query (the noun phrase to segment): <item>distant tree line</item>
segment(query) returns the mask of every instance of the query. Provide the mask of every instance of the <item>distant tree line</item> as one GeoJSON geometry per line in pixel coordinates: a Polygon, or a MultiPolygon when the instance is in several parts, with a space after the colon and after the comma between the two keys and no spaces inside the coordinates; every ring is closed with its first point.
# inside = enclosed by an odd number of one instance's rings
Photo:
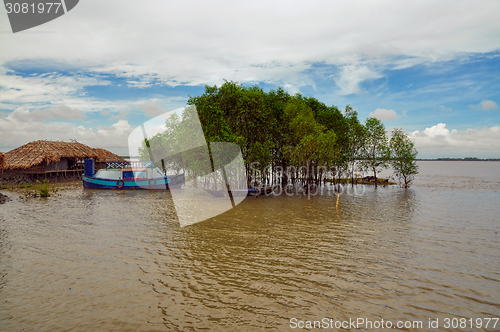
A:
{"type": "MultiPolygon", "coordinates": [[[[356,172],[372,172],[377,185],[377,175],[383,168],[392,167],[403,186],[408,187],[414,176],[418,171],[415,160],[417,153],[413,143],[401,129],[395,129],[389,139],[383,123],[370,116],[363,124],[359,121],[357,112],[348,104],[342,112],[335,106],[328,106],[314,98],[297,94],[292,96],[281,88],[265,92],[257,86],[246,87],[233,82],[226,82],[220,86],[206,86],[204,94],[189,98],[188,104],[196,107],[205,137],[208,142],[229,142],[237,144],[241,149],[245,163],[249,184],[257,179],[261,184],[302,184],[307,189],[312,184],[318,185],[325,180],[338,184],[341,178],[349,178],[353,185],[356,172]]],[[[167,127],[173,124],[180,128],[188,115],[184,115],[182,120],[171,118],[167,127]]],[[[171,131],[156,136],[149,140],[165,140],[172,139],[171,131]]],[[[142,158],[147,159],[146,141],[140,151],[142,158]]]]}

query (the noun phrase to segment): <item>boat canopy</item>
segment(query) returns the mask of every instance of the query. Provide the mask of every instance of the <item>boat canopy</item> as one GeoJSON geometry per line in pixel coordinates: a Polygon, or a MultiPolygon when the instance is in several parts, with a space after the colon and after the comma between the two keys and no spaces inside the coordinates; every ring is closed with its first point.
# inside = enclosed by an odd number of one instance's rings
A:
{"type": "Polygon", "coordinates": [[[154,168],[154,162],[152,161],[129,161],[125,162],[106,162],[106,169],[120,169],[129,168],[133,169],[150,168],[154,168]]]}

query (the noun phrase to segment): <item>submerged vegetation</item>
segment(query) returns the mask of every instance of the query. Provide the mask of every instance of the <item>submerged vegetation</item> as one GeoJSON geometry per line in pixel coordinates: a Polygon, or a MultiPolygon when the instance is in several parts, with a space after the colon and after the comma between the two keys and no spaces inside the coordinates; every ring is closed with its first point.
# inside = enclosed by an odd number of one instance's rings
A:
{"type": "Polygon", "coordinates": [[[44,179],[43,181],[43,185],[40,185],[40,183],[37,179],[35,187],[31,184],[23,185],[20,186],[20,188],[25,188],[23,194],[19,197],[24,198],[30,198],[43,197],[45,198],[58,193],[59,188],[55,187],[51,188],[48,187],[49,180],[48,179],[44,179]]]}
{"type": "MultiPolygon", "coordinates": [[[[299,182],[307,187],[327,181],[337,184],[344,178],[349,178],[354,185],[356,172],[371,172],[377,186],[377,175],[382,169],[392,166],[403,187],[408,187],[417,169],[415,158],[417,153],[410,139],[401,129],[396,129],[390,139],[382,122],[372,117],[366,119],[364,123],[360,122],[357,112],[348,104],[343,111],[335,106],[328,106],[316,99],[298,94],[292,96],[281,88],[265,92],[257,86],[245,87],[233,82],[226,82],[220,86],[206,86],[204,94],[189,99],[188,104],[196,107],[206,141],[211,142],[229,142],[238,145],[241,149],[246,168],[246,176],[249,186],[257,181],[261,184],[295,184],[299,182]]],[[[142,160],[151,160],[152,154],[148,144],[154,142],[153,146],[169,151],[174,151],[173,142],[182,142],[194,139],[185,135],[193,132],[190,113],[185,111],[181,118],[173,114],[167,121],[167,130],[145,141],[139,151],[142,160]]],[[[197,165],[173,159],[169,159],[168,166],[162,161],[160,167],[197,173],[197,165]]]]}

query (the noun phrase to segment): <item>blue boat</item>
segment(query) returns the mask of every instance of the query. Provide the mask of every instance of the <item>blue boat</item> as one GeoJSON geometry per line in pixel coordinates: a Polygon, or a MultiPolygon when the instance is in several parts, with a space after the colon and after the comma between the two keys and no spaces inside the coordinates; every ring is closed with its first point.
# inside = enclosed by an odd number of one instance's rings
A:
{"type": "Polygon", "coordinates": [[[110,189],[125,190],[148,189],[164,189],[177,188],[181,187],[185,180],[184,174],[174,175],[169,175],[165,176],[163,172],[158,168],[154,168],[154,163],[150,161],[126,162],[106,162],[106,168],[98,170],[95,174],[94,159],[86,159],[84,162],[84,173],[82,180],[84,188],[95,189],[110,189]]]}

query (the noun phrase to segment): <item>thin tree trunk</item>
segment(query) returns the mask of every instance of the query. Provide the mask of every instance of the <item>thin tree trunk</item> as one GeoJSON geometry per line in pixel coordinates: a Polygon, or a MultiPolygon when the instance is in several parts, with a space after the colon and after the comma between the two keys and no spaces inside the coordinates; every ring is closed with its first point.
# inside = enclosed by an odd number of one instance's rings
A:
{"type": "Polygon", "coordinates": [[[352,162],[351,171],[351,182],[353,188],[354,185],[354,161],[352,162]]]}

